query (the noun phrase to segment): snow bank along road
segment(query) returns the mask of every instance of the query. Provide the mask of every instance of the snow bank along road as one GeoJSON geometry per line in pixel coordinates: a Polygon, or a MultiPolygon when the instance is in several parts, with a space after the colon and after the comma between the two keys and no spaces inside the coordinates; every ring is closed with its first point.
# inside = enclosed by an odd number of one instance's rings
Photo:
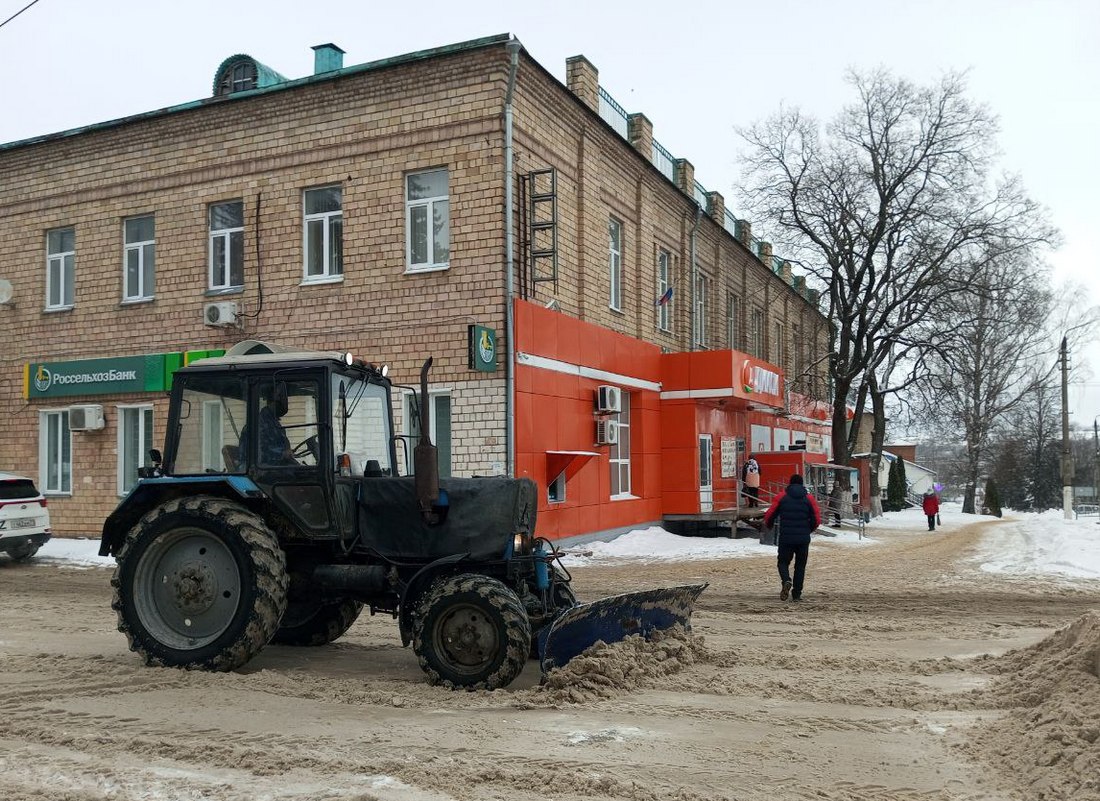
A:
{"type": "Polygon", "coordinates": [[[145,668],[116,631],[106,568],[0,561],[0,798],[9,801],[155,799],[357,799],[508,799],[514,801],[859,799],[858,801],[1100,799],[1100,688],[1096,673],[1100,642],[1095,579],[1013,578],[981,571],[978,545],[1009,525],[963,517],[933,534],[897,526],[875,534],[872,544],[855,548],[815,537],[803,604],[780,603],[772,550],[738,558],[608,563],[572,568],[581,599],[667,583],[711,582],[696,608],[694,633],[654,643],[627,643],[581,659],[543,687],[534,662],[512,687],[492,693],[456,693],[428,686],[390,618],[363,616],[339,642],[320,648],[269,647],[242,671],[223,675],[145,668]]]}

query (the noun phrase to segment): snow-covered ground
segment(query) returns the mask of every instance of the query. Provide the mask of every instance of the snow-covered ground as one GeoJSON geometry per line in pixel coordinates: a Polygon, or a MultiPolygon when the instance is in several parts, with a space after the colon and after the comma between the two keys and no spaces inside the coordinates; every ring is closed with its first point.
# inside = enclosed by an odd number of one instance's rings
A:
{"type": "MultiPolygon", "coordinates": [[[[1052,510],[1041,514],[1006,512],[1002,524],[991,527],[979,545],[980,568],[988,572],[1024,575],[1055,575],[1073,578],[1100,578],[1100,526],[1095,516],[1066,521],[1061,512],[1052,510]]],[[[626,562],[684,561],[745,557],[774,552],[773,546],[762,545],[754,538],[729,539],[678,536],[658,527],[631,531],[611,541],[594,542],[569,550],[575,553],[564,558],[569,566],[626,562]]],[[[862,539],[854,530],[835,531],[836,536],[816,537],[814,542],[844,547],[874,546],[878,532],[926,534],[926,519],[918,508],[902,512],[885,514],[869,523],[862,539]]],[[[54,538],[39,551],[37,561],[72,568],[114,566],[114,558],[97,556],[98,539],[76,539],[54,538]]],[[[946,531],[984,518],[962,514],[958,504],[944,504],[941,511],[942,529],[946,531]]]]}

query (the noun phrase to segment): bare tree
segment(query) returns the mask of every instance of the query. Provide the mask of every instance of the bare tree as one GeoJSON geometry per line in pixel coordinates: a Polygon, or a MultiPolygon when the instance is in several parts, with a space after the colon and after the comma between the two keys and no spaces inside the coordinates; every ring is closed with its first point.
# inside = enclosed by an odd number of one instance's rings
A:
{"type": "Polygon", "coordinates": [[[928,416],[944,433],[960,432],[966,445],[966,461],[963,512],[975,512],[975,496],[992,432],[999,423],[1037,387],[1045,382],[1036,366],[1046,361],[1048,338],[1046,327],[1052,304],[1047,272],[1039,263],[1017,255],[982,264],[973,273],[969,289],[946,297],[936,315],[944,331],[938,347],[928,353],[929,379],[919,384],[928,416]]]}
{"type": "Polygon", "coordinates": [[[916,330],[945,297],[967,287],[974,267],[1055,236],[1037,205],[1026,196],[1015,178],[991,182],[996,124],[988,109],[965,98],[965,79],[952,73],[933,86],[920,87],[883,71],[848,76],[858,96],[821,134],[817,123],[794,110],[785,110],[740,132],[749,145],[742,190],[744,204],[775,231],[776,243],[811,267],[810,273],[825,287],[828,315],[833,323],[830,373],[833,384],[832,439],[834,460],[848,464],[862,411],[873,383],[879,393],[895,389],[879,370],[901,349],[924,347],[916,330]],[[848,430],[846,411],[849,402],[857,405],[856,423],[848,430]]]}

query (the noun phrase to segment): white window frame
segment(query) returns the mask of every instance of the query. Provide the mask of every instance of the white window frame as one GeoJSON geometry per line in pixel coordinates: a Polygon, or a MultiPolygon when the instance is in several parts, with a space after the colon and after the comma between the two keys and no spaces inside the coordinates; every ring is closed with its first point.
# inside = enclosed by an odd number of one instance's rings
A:
{"type": "Polygon", "coordinates": [[[243,248],[244,228],[243,224],[244,206],[243,201],[237,200],[209,204],[207,213],[209,230],[208,243],[209,256],[208,263],[208,289],[212,291],[230,289],[243,288],[244,267],[243,262],[243,248]],[[210,216],[212,209],[217,206],[224,206],[238,204],[241,208],[242,225],[238,227],[216,229],[211,226],[210,216]],[[232,262],[232,240],[234,235],[238,235],[241,239],[242,263],[240,267],[242,281],[239,285],[232,282],[233,269],[232,262]],[[226,262],[222,265],[215,265],[215,243],[219,238],[223,241],[223,252],[226,262]],[[216,267],[220,267],[225,277],[224,282],[218,283],[215,279],[215,273],[216,267]]]}
{"type": "Polygon", "coordinates": [[[59,435],[57,443],[58,453],[49,454],[49,426],[51,417],[58,417],[59,434],[63,428],[68,429],[69,410],[65,408],[58,409],[45,409],[40,411],[39,420],[39,487],[44,496],[72,496],[72,433],[70,428],[67,435],[69,457],[68,486],[65,488],[64,447],[63,437],[59,435]],[[48,479],[49,473],[48,467],[51,458],[56,458],[57,464],[58,486],[52,487],[48,479]]]}
{"type": "Polygon", "coordinates": [[[709,277],[699,271],[696,276],[695,295],[694,299],[695,307],[695,321],[694,342],[697,347],[704,348],[708,347],[706,332],[707,309],[709,277]]]}
{"type": "Polygon", "coordinates": [[[764,344],[764,329],[765,323],[763,310],[755,309],[752,311],[751,324],[751,339],[752,355],[757,358],[764,359],[765,357],[763,352],[764,344]]]}
{"type": "Polygon", "coordinates": [[[727,345],[730,350],[739,350],[740,344],[739,340],[738,319],[738,297],[731,289],[727,292],[726,315],[726,325],[727,345]]]}
{"type": "Polygon", "coordinates": [[[123,301],[131,303],[151,301],[154,297],[154,287],[145,287],[145,247],[151,247],[154,261],[153,272],[153,282],[155,286],[155,214],[144,214],[123,219],[123,244],[124,248],[123,263],[123,301]],[[153,220],[154,234],[153,239],[134,242],[127,242],[126,230],[129,223],[145,219],[153,220]],[[129,255],[131,251],[136,251],[138,261],[137,278],[138,282],[137,293],[131,293],[128,284],[128,269],[129,255]]]}
{"type": "Polygon", "coordinates": [[[339,219],[342,229],[343,203],[342,184],[330,184],[322,186],[311,187],[302,191],[303,228],[303,275],[302,284],[330,283],[344,280],[342,245],[338,272],[337,265],[332,265],[332,233],[335,221],[339,219]],[[306,213],[306,197],[310,192],[327,190],[325,189],[340,189],[340,210],[309,214],[306,213]],[[310,274],[309,222],[322,221],[322,272],[313,275],[310,274]]]}
{"type": "Polygon", "coordinates": [[[617,312],[622,312],[622,261],[623,239],[623,223],[615,217],[610,217],[608,226],[609,240],[609,308],[617,312]]]}
{"type": "MultiPolygon", "coordinates": [[[[454,397],[452,391],[447,387],[428,391],[429,435],[434,445],[439,448],[440,444],[438,436],[437,415],[437,399],[441,397],[447,397],[449,401],[451,425],[450,432],[448,436],[448,450],[451,455],[446,465],[440,462],[440,477],[449,477],[454,475],[453,460],[454,428],[454,397]]],[[[413,436],[413,419],[414,415],[413,400],[413,393],[405,392],[403,402],[403,434],[413,436]]],[[[410,454],[416,443],[407,442],[410,454]]]]}
{"type": "MultiPolygon", "coordinates": [[[[657,259],[657,297],[659,301],[671,286],[671,253],[664,249],[659,249],[657,259]]],[[[666,332],[670,331],[671,320],[672,316],[671,311],[673,300],[669,301],[658,306],[657,317],[657,329],[666,332]]]]}
{"type": "Polygon", "coordinates": [[[547,504],[554,505],[564,503],[567,499],[567,483],[565,470],[562,470],[557,476],[549,480],[547,486],[547,504]]]}
{"type": "Polygon", "coordinates": [[[609,471],[618,471],[619,481],[619,493],[610,495],[610,500],[617,500],[630,499],[636,497],[631,493],[632,487],[631,450],[632,439],[629,434],[631,415],[631,394],[624,391],[620,395],[621,411],[611,417],[617,424],[619,431],[618,441],[614,444],[609,446],[609,471]],[[627,434],[625,438],[627,445],[624,452],[624,429],[627,434]],[[622,480],[625,472],[625,482],[622,480]]]}
{"type": "MultiPolygon", "coordinates": [[[[222,452],[224,444],[224,425],[222,400],[209,400],[202,403],[202,433],[201,438],[202,446],[201,462],[203,469],[215,472],[225,472],[224,458],[222,452]]],[[[241,454],[241,459],[244,460],[246,454],[241,454]]]]}
{"type": "Polygon", "coordinates": [[[74,306],[75,292],[74,288],[75,278],[75,229],[72,225],[59,228],[46,231],[46,295],[45,310],[50,311],[70,309],[74,306]],[[73,250],[50,251],[50,235],[55,233],[59,236],[68,231],[73,233],[73,250]],[[59,302],[55,303],[51,302],[55,287],[53,277],[55,266],[58,273],[60,286],[58,292],[59,302]]]}
{"type": "Polygon", "coordinates": [[[408,173],[405,177],[404,185],[405,205],[406,267],[406,273],[417,273],[444,270],[449,269],[450,239],[449,173],[448,168],[435,168],[408,173]],[[425,198],[409,199],[409,180],[418,175],[424,175],[437,172],[444,173],[447,179],[448,194],[425,198]],[[421,207],[426,207],[427,233],[427,250],[431,261],[421,263],[413,261],[413,232],[412,228],[413,210],[421,207]],[[448,257],[446,261],[435,262],[436,237],[433,223],[437,204],[447,203],[448,224],[446,232],[448,257]]]}
{"type": "Polygon", "coordinates": [[[120,497],[125,496],[132,488],[126,488],[125,461],[126,435],[128,431],[125,412],[129,410],[137,410],[137,427],[139,467],[144,465],[144,443],[148,432],[148,439],[153,442],[154,431],[153,404],[120,404],[116,406],[117,416],[117,455],[116,468],[117,490],[120,497]],[[145,431],[147,425],[150,431],[145,431]]]}

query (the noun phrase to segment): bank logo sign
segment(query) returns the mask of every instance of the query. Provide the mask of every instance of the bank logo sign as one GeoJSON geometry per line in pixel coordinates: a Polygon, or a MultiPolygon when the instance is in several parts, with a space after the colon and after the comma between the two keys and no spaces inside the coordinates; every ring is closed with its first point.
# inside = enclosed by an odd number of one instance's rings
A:
{"type": "Polygon", "coordinates": [[[33,363],[26,365],[24,385],[26,398],[77,396],[134,392],[159,391],[165,389],[165,354],[82,360],[62,362],[33,363]]]}
{"type": "Polygon", "coordinates": [[[469,325],[468,330],[469,368],[489,372],[497,370],[497,352],[496,333],[494,329],[476,325],[469,325]]]}

